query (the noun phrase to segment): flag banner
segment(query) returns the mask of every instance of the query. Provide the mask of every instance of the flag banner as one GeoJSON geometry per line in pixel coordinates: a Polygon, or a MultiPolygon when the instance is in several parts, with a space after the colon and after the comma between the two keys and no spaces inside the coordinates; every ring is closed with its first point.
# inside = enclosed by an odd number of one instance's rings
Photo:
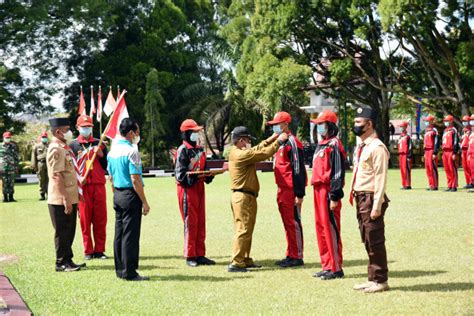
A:
{"type": "Polygon", "coordinates": [[[110,116],[111,114],[115,109],[117,105],[112,93],[111,89],[110,88],[105,104],[103,111],[106,116],[110,116]]]}
{"type": "Polygon", "coordinates": [[[102,98],[101,87],[99,86],[98,98],[97,103],[97,115],[96,117],[98,122],[102,121],[101,120],[102,114],[102,98]]]}
{"type": "Polygon", "coordinates": [[[123,91],[119,98],[118,103],[112,116],[109,123],[110,125],[108,129],[105,134],[109,139],[114,139],[119,133],[119,126],[122,121],[124,118],[128,118],[129,116],[124,96],[127,90],[123,90],[123,91]]]}
{"type": "Polygon", "coordinates": [[[94,98],[93,86],[91,86],[91,99],[90,112],[90,116],[93,120],[93,116],[96,112],[96,110],[94,98]]]}
{"type": "Polygon", "coordinates": [[[86,106],[83,93],[82,87],[81,85],[80,92],[80,98],[78,112],[79,115],[86,115],[86,106]]]}

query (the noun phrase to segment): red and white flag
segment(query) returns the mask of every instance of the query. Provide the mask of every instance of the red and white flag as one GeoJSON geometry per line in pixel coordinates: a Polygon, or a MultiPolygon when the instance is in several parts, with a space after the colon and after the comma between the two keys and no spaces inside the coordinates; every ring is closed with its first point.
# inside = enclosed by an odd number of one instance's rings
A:
{"type": "Polygon", "coordinates": [[[105,134],[108,138],[113,139],[119,134],[119,128],[120,124],[124,118],[128,118],[129,116],[127,108],[125,101],[124,94],[127,92],[124,89],[118,100],[117,105],[110,120],[111,120],[109,128],[106,132],[106,134],[105,134]]]}
{"type": "Polygon", "coordinates": [[[93,86],[91,86],[91,100],[90,113],[90,117],[93,118],[93,116],[96,112],[95,102],[94,99],[93,86]]]}
{"type": "Polygon", "coordinates": [[[79,104],[78,113],[80,115],[86,115],[86,106],[82,89],[82,87],[81,85],[80,92],[80,100],[79,104]]]}
{"type": "Polygon", "coordinates": [[[115,109],[117,105],[112,93],[111,89],[109,89],[108,97],[107,97],[103,111],[106,116],[110,116],[111,114],[115,109]]]}
{"type": "Polygon", "coordinates": [[[102,111],[102,100],[101,87],[99,86],[98,98],[97,107],[97,114],[96,118],[99,123],[101,121],[102,111]]]}

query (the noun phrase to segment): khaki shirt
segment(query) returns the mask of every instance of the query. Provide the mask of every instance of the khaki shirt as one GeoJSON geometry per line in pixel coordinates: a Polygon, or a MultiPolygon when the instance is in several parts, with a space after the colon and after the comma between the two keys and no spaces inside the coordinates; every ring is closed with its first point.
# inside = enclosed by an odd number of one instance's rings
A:
{"type": "Polygon", "coordinates": [[[353,186],[353,190],[357,192],[374,192],[374,197],[373,210],[381,210],[381,206],[384,201],[384,197],[386,188],[389,156],[390,155],[385,145],[374,133],[364,141],[365,145],[363,148],[359,161],[357,161],[357,148],[354,157],[354,171],[352,180],[353,186]]]}
{"type": "MultiPolygon", "coordinates": [[[[65,147],[67,145],[58,140],[55,140],[49,145],[47,153],[47,166],[49,179],[52,179],[54,173],[60,173],[62,177],[64,186],[64,191],[71,204],[77,204],[79,200],[77,182],[76,173],[72,159],[74,159],[65,147]]],[[[54,181],[50,180],[48,184],[48,204],[57,205],[63,205],[63,197],[54,181]]]]}
{"type": "Polygon", "coordinates": [[[48,144],[40,143],[39,143],[34,146],[32,153],[31,164],[34,169],[38,169],[38,163],[47,161],[46,160],[47,151],[48,147],[48,144]]]}
{"type": "Polygon", "coordinates": [[[245,149],[240,149],[236,146],[231,147],[229,155],[229,170],[231,182],[231,190],[245,190],[257,193],[259,192],[259,184],[256,172],[256,162],[262,161],[271,157],[276,153],[280,145],[276,139],[274,140],[270,137],[259,144],[247,150],[245,149]]]}

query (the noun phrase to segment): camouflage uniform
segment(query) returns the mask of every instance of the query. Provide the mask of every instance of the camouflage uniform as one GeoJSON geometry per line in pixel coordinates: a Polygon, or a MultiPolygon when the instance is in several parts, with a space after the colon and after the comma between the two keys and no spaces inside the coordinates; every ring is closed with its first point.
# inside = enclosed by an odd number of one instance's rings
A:
{"type": "Polygon", "coordinates": [[[14,187],[15,178],[18,171],[19,165],[19,160],[18,149],[17,145],[13,142],[7,143],[3,142],[0,146],[0,171],[2,175],[2,186],[3,190],[4,200],[7,200],[7,195],[11,201],[13,201],[14,187]]]}
{"type": "Polygon", "coordinates": [[[46,159],[47,151],[49,143],[44,143],[40,142],[42,143],[37,143],[34,147],[32,152],[31,165],[34,171],[36,171],[39,181],[41,199],[44,200],[46,194],[48,189],[48,177],[46,159]]]}

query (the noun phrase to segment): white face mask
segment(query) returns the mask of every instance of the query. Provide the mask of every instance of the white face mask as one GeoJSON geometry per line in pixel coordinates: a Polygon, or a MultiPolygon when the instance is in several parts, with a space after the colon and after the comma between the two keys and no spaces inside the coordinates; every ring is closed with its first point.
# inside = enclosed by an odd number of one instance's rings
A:
{"type": "Polygon", "coordinates": [[[464,125],[462,126],[467,127],[469,124],[469,122],[465,121],[461,123],[464,125]]]}
{"type": "Polygon", "coordinates": [[[69,142],[73,140],[73,135],[71,131],[70,130],[66,133],[63,133],[63,136],[67,142],[69,142]]]}
{"type": "Polygon", "coordinates": [[[470,123],[471,127],[474,127],[474,120],[471,120],[470,123]]]}
{"type": "Polygon", "coordinates": [[[133,141],[132,139],[132,144],[137,145],[140,141],[140,136],[134,136],[133,141]]]}
{"type": "Polygon", "coordinates": [[[283,133],[282,132],[281,127],[278,125],[273,125],[272,129],[274,133],[279,134],[283,133]]]}
{"type": "Polygon", "coordinates": [[[5,144],[6,142],[7,144],[11,142],[11,139],[9,138],[5,138],[4,140],[5,144]]]}
{"type": "Polygon", "coordinates": [[[425,121],[424,124],[425,126],[429,126],[429,121],[425,121]]]}
{"type": "Polygon", "coordinates": [[[43,138],[41,139],[42,143],[47,143],[48,142],[48,138],[43,138]]]}
{"type": "Polygon", "coordinates": [[[199,139],[199,133],[192,133],[190,136],[190,140],[193,142],[197,142],[199,139]]]}
{"type": "Polygon", "coordinates": [[[79,127],[79,133],[84,137],[89,137],[92,133],[92,127],[79,127]]]}
{"type": "Polygon", "coordinates": [[[444,124],[445,127],[449,127],[450,126],[450,122],[449,121],[445,121],[444,124]]]}
{"type": "Polygon", "coordinates": [[[400,131],[403,132],[405,131],[405,128],[404,127],[400,127],[400,131]]]}

